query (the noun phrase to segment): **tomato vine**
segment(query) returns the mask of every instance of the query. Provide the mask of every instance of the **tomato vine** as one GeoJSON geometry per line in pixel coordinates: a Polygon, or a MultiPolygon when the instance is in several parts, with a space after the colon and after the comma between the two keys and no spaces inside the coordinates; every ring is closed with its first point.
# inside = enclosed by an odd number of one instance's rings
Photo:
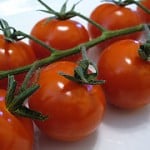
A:
{"type": "MultiPolygon", "coordinates": [[[[97,27],[102,31],[102,35],[96,38],[77,46],[70,49],[64,50],[66,51],[61,51],[53,48],[47,45],[41,41],[34,37],[16,29],[12,27],[14,36],[19,37],[21,37],[21,39],[26,38],[33,40],[49,50],[52,54],[51,56],[38,60],[39,67],[41,67],[54,62],[60,59],[80,52],[81,51],[81,47],[83,46],[87,49],[88,49],[106,40],[116,37],[129,34],[136,32],[145,30],[145,25],[143,24],[137,25],[133,27],[125,28],[126,29],[112,30],[114,31],[104,29],[104,28],[96,23],[92,20],[91,20],[87,17],[75,11],[74,10],[74,9],[76,5],[73,5],[72,9],[68,12],[64,13],[66,11],[64,11],[66,7],[66,3],[62,6],[63,16],[66,14],[70,16],[68,17],[73,17],[77,16],[82,18],[91,23],[97,27]]],[[[34,64],[30,64],[16,69],[13,69],[4,71],[0,71],[0,79],[7,78],[8,75],[13,75],[28,71],[33,65],[34,64]]],[[[40,0],[37,0],[41,3],[52,12],[54,13],[54,10],[53,10],[40,0]]],[[[134,1],[126,1],[126,5],[132,2],[133,3],[137,3],[134,1]]],[[[59,17],[58,12],[55,12],[59,17]]],[[[0,20],[0,22],[5,22],[2,20],[0,20]]],[[[122,4],[121,0],[120,3],[121,4],[122,4]]],[[[2,28],[0,29],[1,31],[2,29],[2,28]]],[[[6,30],[5,32],[7,32],[6,30]]]]}

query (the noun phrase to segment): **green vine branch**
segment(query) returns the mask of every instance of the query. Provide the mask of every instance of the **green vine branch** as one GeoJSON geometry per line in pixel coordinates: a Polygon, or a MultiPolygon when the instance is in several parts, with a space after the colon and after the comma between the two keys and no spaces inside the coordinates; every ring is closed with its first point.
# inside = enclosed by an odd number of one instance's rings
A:
{"type": "Polygon", "coordinates": [[[5,39],[10,42],[14,42],[27,38],[32,40],[36,42],[37,43],[38,43],[43,47],[50,51],[52,53],[56,51],[57,51],[57,50],[46,44],[40,40],[35,37],[34,37],[31,35],[29,35],[21,31],[18,31],[14,28],[9,26],[9,24],[4,19],[0,19],[0,29],[3,33],[5,39]]]}
{"type": "MultiPolygon", "coordinates": [[[[120,36],[130,34],[136,32],[141,31],[145,29],[145,26],[143,24],[135,26],[123,29],[116,30],[110,31],[106,31],[102,32],[102,35],[92,40],[70,49],[64,51],[54,50],[52,54],[48,57],[37,61],[37,62],[40,68],[41,67],[54,62],[60,59],[80,52],[81,50],[82,45],[84,46],[86,50],[96,45],[97,44],[109,39],[120,36]]],[[[0,71],[0,79],[7,78],[9,74],[10,75],[20,74],[20,73],[28,71],[33,65],[34,64],[31,64],[29,65],[15,69],[4,71],[0,71]]],[[[23,35],[25,34],[20,31],[17,32],[23,35]]]]}
{"type": "Polygon", "coordinates": [[[16,31],[15,34],[17,36],[22,36],[23,38],[27,38],[32,40],[40,45],[48,50],[52,53],[56,51],[57,51],[57,50],[53,48],[49,45],[46,44],[40,40],[33,36],[27,34],[21,31],[16,31]]]}
{"type": "Polygon", "coordinates": [[[80,13],[73,11],[70,13],[75,16],[79,17],[90,23],[96,27],[101,31],[103,32],[108,30],[93,20],[85,16],[80,13]]]}

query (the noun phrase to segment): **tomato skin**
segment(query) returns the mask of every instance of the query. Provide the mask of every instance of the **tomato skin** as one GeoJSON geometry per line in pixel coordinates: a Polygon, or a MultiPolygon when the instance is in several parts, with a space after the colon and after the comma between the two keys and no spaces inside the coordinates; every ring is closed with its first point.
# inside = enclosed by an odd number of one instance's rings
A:
{"type": "Polygon", "coordinates": [[[32,121],[26,118],[17,117],[13,115],[8,111],[6,107],[5,102],[6,91],[1,89],[0,90],[0,128],[0,140],[1,150],[33,150],[34,134],[33,125],[32,121]]]}
{"type": "Polygon", "coordinates": [[[99,78],[105,79],[106,80],[106,84],[104,86],[105,91],[108,102],[118,107],[128,109],[137,108],[150,103],[150,62],[147,62],[141,59],[138,54],[138,50],[140,45],[140,43],[136,41],[128,39],[124,40],[122,40],[114,43],[104,50],[101,55],[98,62],[99,78]]]}
{"type": "MultiPolygon", "coordinates": [[[[139,7],[137,7],[137,13],[140,17],[142,19],[143,23],[150,23],[150,14],[146,13],[144,10],[139,7]]],[[[140,1],[142,5],[143,5],[147,8],[150,9],[150,2],[147,0],[142,0],[140,1]]]]}
{"type": "MultiPolygon", "coordinates": [[[[0,71],[10,70],[11,69],[15,69],[19,67],[20,67],[33,63],[36,59],[35,55],[33,51],[30,46],[25,43],[20,41],[14,42],[10,42],[6,41],[2,35],[1,34],[0,43],[0,71]]],[[[7,85],[7,79],[3,79],[1,80],[0,81],[0,88],[2,88],[6,89],[7,85]]],[[[15,76],[17,81],[20,82],[22,81],[25,74],[26,73],[24,73],[15,76]]]]}
{"type": "MultiPolygon", "coordinates": [[[[53,19],[49,21],[48,21],[46,17],[35,24],[31,31],[31,35],[34,36],[52,47],[59,50],[64,50],[75,47],[76,46],[82,43],[89,41],[89,36],[87,31],[83,25],[78,22],[71,20],[61,20],[53,19]]],[[[50,53],[49,51],[38,44],[31,40],[30,39],[30,44],[34,50],[36,55],[38,59],[44,58],[50,55],[50,53]]],[[[82,56],[80,55],[75,55],[75,56],[67,58],[69,60],[75,61],[79,59],[82,56]]]]}
{"type": "Polygon", "coordinates": [[[105,97],[102,89],[100,85],[92,86],[94,85],[82,85],[69,80],[58,74],[61,71],[69,75],[73,75],[73,71],[76,65],[75,63],[67,61],[60,61],[62,62],[57,62],[50,65],[41,71],[41,74],[39,80],[40,89],[32,95],[29,99],[29,104],[30,108],[31,108],[49,116],[49,119],[43,122],[35,121],[35,122],[39,129],[50,137],[58,140],[69,141],[78,140],[92,133],[99,125],[103,117],[104,112],[105,108],[105,97]]]}
{"type": "MultiPolygon", "coordinates": [[[[121,29],[129,27],[132,27],[141,23],[141,20],[137,14],[131,9],[126,7],[120,6],[116,4],[109,2],[105,2],[96,7],[93,11],[90,16],[90,18],[105,28],[109,30],[114,30],[121,29]]],[[[133,39],[139,39],[141,36],[141,32],[137,32],[137,33],[130,34],[114,38],[103,42],[97,45],[99,46],[96,46],[100,49],[104,49],[105,48],[112,43],[118,40],[130,38],[133,39]]],[[[89,22],[88,27],[89,33],[91,37],[91,38],[95,38],[101,35],[102,33],[100,30],[91,24],[89,22]]]]}

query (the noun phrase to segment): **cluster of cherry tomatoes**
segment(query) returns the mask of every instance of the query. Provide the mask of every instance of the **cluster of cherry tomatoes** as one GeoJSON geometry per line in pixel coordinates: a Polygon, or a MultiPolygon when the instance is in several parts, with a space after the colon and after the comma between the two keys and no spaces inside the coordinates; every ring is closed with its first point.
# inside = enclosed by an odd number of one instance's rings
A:
{"type": "MultiPolygon", "coordinates": [[[[112,39],[96,45],[101,52],[98,57],[98,79],[103,79],[107,82],[103,85],[83,85],[67,79],[60,75],[59,72],[65,72],[66,74],[73,75],[77,64],[76,62],[81,58],[81,54],[76,54],[68,57],[42,68],[40,74],[38,81],[40,87],[34,94],[29,97],[29,107],[32,109],[49,116],[49,118],[45,121],[34,121],[40,130],[52,138],[67,141],[77,140],[91,134],[99,125],[103,117],[106,105],[106,100],[110,103],[120,108],[131,109],[140,107],[150,103],[150,62],[142,59],[138,54],[138,50],[141,44],[140,40],[143,32],[139,32],[133,34],[112,39]]],[[[44,18],[35,24],[32,29],[31,35],[34,36],[57,50],[65,50],[86,42],[101,35],[101,31],[89,22],[87,30],[80,22],[69,19],[64,20],[44,18]]],[[[11,150],[32,150],[33,148],[34,131],[31,120],[13,115],[7,109],[5,102],[7,79],[2,79],[0,82],[0,136],[1,149],[4,150],[8,149],[11,150]]],[[[29,44],[27,44],[21,41],[11,41],[3,35],[0,35],[0,69],[1,71],[13,69],[27,65],[51,55],[50,51],[49,51],[30,39],[29,44]]],[[[107,30],[112,30],[130,27],[143,23],[150,23],[150,15],[144,12],[140,7],[135,10],[110,2],[106,2],[101,4],[94,9],[90,17],[93,20],[101,25],[107,30]]],[[[18,83],[21,83],[26,73],[20,74],[14,76],[18,83]]],[[[150,6],[148,0],[141,1],[148,9],[150,6]]]]}

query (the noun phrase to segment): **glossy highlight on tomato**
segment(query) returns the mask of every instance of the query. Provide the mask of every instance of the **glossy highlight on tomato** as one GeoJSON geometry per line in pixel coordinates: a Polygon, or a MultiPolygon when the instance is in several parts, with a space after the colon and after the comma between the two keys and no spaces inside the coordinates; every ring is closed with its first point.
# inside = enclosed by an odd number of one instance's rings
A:
{"type": "MultiPolygon", "coordinates": [[[[20,41],[12,42],[5,40],[5,39],[3,35],[1,35],[0,38],[0,71],[2,71],[14,69],[27,65],[33,63],[36,59],[36,57],[33,51],[29,45],[24,42],[20,41]]],[[[2,88],[6,89],[7,87],[7,79],[3,79],[1,80],[0,81],[0,88],[2,88]]],[[[21,73],[23,74],[16,75],[15,77],[18,83],[21,83],[24,77],[25,73],[21,73]]]]}
{"type": "MultiPolygon", "coordinates": [[[[141,23],[141,19],[140,18],[132,9],[122,6],[120,6],[114,3],[110,2],[105,2],[103,3],[102,3],[93,10],[90,16],[90,18],[105,28],[109,30],[114,30],[121,29],[129,27],[132,27],[141,23]]],[[[133,39],[138,39],[141,37],[141,33],[139,32],[131,34],[119,37],[112,38],[114,39],[107,40],[98,45],[98,48],[103,49],[105,48],[112,43],[118,40],[130,38],[133,39]]],[[[91,38],[95,38],[101,35],[102,33],[99,29],[90,23],[88,23],[88,28],[91,38]]]]}
{"type": "Polygon", "coordinates": [[[67,61],[61,61],[54,63],[41,70],[40,78],[38,82],[40,86],[39,90],[32,95],[29,99],[29,105],[31,109],[41,112],[44,114],[49,116],[49,119],[43,122],[35,121],[35,123],[39,129],[51,138],[64,141],[69,141],[78,140],[90,134],[95,131],[100,124],[104,114],[105,106],[105,97],[102,89],[100,85],[87,85],[79,84],[73,81],[68,80],[59,74],[59,72],[63,72],[70,75],[73,75],[74,69],[77,65],[75,63],[67,61]]]}
{"type": "MultiPolygon", "coordinates": [[[[48,18],[45,18],[41,20],[34,25],[31,31],[31,35],[35,37],[54,48],[60,50],[64,50],[75,47],[76,46],[85,42],[89,41],[89,37],[88,32],[84,26],[80,23],[79,22],[67,19],[68,20],[62,20],[54,19],[48,20],[48,18]]],[[[31,40],[30,39],[30,44],[34,50],[37,57],[39,59],[46,57],[47,57],[50,55],[50,51],[44,48],[40,45],[31,40]]],[[[75,55],[65,59],[74,61],[78,60],[81,56],[82,55],[75,55]]]]}
{"type": "Polygon", "coordinates": [[[32,121],[26,118],[17,117],[12,114],[8,111],[6,107],[5,102],[6,91],[1,89],[0,90],[0,149],[3,150],[33,150],[34,138],[34,134],[33,125],[32,121]]]}
{"type": "Polygon", "coordinates": [[[150,62],[144,60],[139,56],[138,52],[139,46],[140,48],[140,43],[137,41],[129,39],[118,41],[117,41],[104,50],[101,55],[98,62],[98,69],[100,73],[99,75],[99,79],[104,79],[107,81],[106,82],[103,87],[104,87],[106,95],[108,102],[120,108],[130,109],[135,108],[141,107],[145,105],[150,103],[150,62]]]}

